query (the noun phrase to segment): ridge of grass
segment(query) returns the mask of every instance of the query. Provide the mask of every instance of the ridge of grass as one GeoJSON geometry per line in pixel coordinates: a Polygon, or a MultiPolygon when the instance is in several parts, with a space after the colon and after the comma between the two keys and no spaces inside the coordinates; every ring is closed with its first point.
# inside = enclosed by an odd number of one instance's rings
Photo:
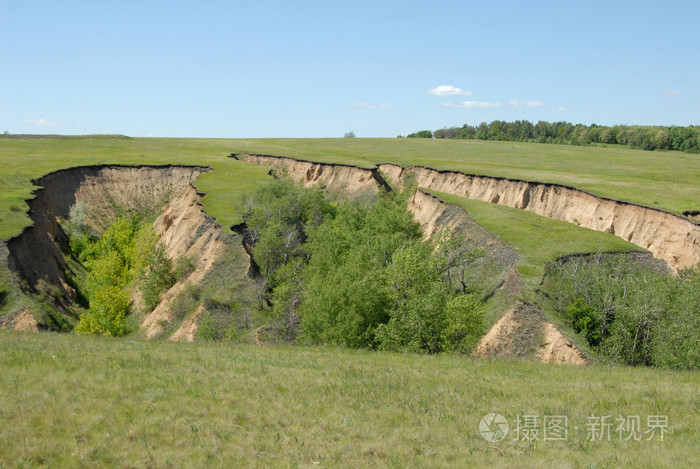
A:
{"type": "Polygon", "coordinates": [[[534,288],[541,281],[546,263],[565,255],[590,252],[644,251],[643,249],[616,236],[558,220],[552,219],[521,209],[474,200],[461,196],[434,191],[427,191],[446,202],[464,208],[472,219],[502,240],[512,246],[520,255],[517,267],[523,286],[526,290],[534,288]]]}
{"type": "Polygon", "coordinates": [[[90,136],[83,137],[37,139],[33,138],[13,139],[0,139],[0,164],[4,169],[0,175],[0,184],[4,188],[0,194],[0,239],[5,240],[20,233],[31,222],[26,215],[27,207],[25,200],[32,198],[32,191],[38,188],[31,181],[51,172],[71,167],[102,164],[145,165],[174,164],[211,166],[214,170],[201,176],[195,182],[197,189],[207,194],[203,200],[207,213],[215,218],[225,227],[239,222],[241,195],[256,188],[259,184],[270,180],[267,168],[228,158],[230,141],[211,139],[168,139],[128,138],[112,136],[90,136]]]}
{"type": "Polygon", "coordinates": [[[28,223],[25,200],[31,197],[32,180],[54,171],[74,166],[102,164],[175,164],[210,165],[215,171],[199,177],[196,186],[208,194],[204,201],[207,211],[226,226],[238,221],[234,208],[238,195],[267,179],[267,169],[228,158],[230,152],[267,154],[368,167],[387,162],[403,165],[421,165],[437,169],[447,169],[479,174],[570,185],[602,196],[665,209],[680,214],[685,210],[700,210],[700,156],[677,152],[654,152],[618,147],[584,147],[530,143],[463,140],[397,139],[224,139],[186,138],[135,138],[120,136],[81,136],[44,138],[25,137],[0,139],[0,164],[3,168],[0,178],[0,240],[19,234],[28,223]]]}

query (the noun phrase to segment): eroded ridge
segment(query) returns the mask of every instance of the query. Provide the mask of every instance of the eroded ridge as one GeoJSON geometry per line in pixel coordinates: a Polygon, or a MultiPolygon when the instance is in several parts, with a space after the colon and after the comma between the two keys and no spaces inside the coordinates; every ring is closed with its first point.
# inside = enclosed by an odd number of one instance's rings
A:
{"type": "Polygon", "coordinates": [[[655,257],[664,260],[674,270],[693,266],[700,262],[700,225],[688,219],[669,212],[632,203],[605,198],[568,186],[495,177],[475,175],[454,171],[441,171],[424,167],[412,167],[406,168],[393,164],[381,164],[371,169],[354,166],[310,162],[287,157],[256,155],[240,155],[247,161],[285,169],[289,176],[308,185],[320,182],[332,186],[341,182],[357,190],[371,178],[375,188],[379,182],[374,175],[378,175],[383,183],[401,187],[408,181],[414,181],[420,189],[442,192],[530,211],[537,214],[617,236],[650,251],[655,257]]]}
{"type": "Polygon", "coordinates": [[[105,229],[119,213],[135,210],[156,210],[169,200],[191,186],[191,182],[211,168],[199,166],[136,166],[102,165],[71,168],[53,172],[32,182],[39,187],[34,193],[36,197],[27,201],[29,208],[28,214],[32,222],[21,234],[7,241],[7,266],[19,274],[21,279],[34,289],[41,282],[52,286],[58,293],[55,300],[66,306],[76,299],[76,292],[67,282],[65,273],[68,268],[59,244],[69,240],[59,224],[59,220],[68,218],[71,207],[77,203],[85,203],[89,208],[87,222],[98,229],[105,229]]]}

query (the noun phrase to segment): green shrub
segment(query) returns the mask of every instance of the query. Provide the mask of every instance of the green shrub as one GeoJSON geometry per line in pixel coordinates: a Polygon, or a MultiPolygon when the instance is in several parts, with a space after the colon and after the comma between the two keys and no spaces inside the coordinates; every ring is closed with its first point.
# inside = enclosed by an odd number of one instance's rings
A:
{"type": "Polygon", "coordinates": [[[632,365],[651,365],[685,369],[700,369],[700,266],[680,271],[677,276],[661,273],[633,261],[623,255],[611,256],[595,256],[590,259],[576,259],[547,267],[545,287],[554,305],[570,323],[575,331],[581,334],[604,355],[617,362],[632,365]]]}
{"type": "Polygon", "coordinates": [[[670,292],[669,307],[668,313],[659,320],[658,325],[655,329],[653,356],[653,364],[672,368],[696,370],[700,369],[700,265],[694,268],[681,270],[670,292]]]}
{"type": "Polygon", "coordinates": [[[128,289],[133,283],[137,269],[145,259],[153,261],[154,255],[148,256],[138,249],[145,245],[152,250],[154,245],[150,240],[149,233],[144,234],[139,228],[142,219],[136,214],[116,219],[107,229],[100,238],[96,239],[89,233],[90,229],[83,221],[85,208],[77,204],[71,211],[72,235],[70,239],[70,246],[74,253],[82,262],[88,272],[83,285],[90,309],[82,315],[75,332],[87,334],[123,335],[127,334],[126,320],[131,308],[128,289]],[[137,244],[137,239],[149,239],[148,243],[137,244]]]}
{"type": "Polygon", "coordinates": [[[601,337],[600,334],[600,328],[594,308],[585,302],[584,298],[579,296],[575,298],[573,302],[569,303],[566,308],[566,317],[571,323],[575,332],[583,334],[586,338],[590,345],[599,345],[601,337]]]}
{"type": "MultiPolygon", "coordinates": [[[[274,335],[286,340],[298,340],[305,343],[342,345],[349,347],[436,353],[446,350],[468,353],[482,332],[483,311],[476,297],[464,294],[468,288],[465,272],[481,252],[454,249],[454,243],[446,243],[437,251],[433,243],[423,240],[420,228],[406,208],[408,193],[384,193],[369,207],[358,202],[337,205],[328,203],[321,191],[304,189],[287,180],[278,180],[258,191],[249,204],[252,208],[246,216],[248,238],[254,243],[252,254],[265,280],[259,283],[270,290],[264,293],[272,305],[274,335]]],[[[210,328],[221,330],[223,323],[211,314],[202,332],[203,336],[218,338],[223,332],[213,332],[210,328]]],[[[240,308],[230,307],[232,315],[240,315],[240,308]]],[[[207,299],[204,303],[208,310],[214,309],[207,299]]]]}
{"type": "Polygon", "coordinates": [[[128,294],[125,290],[117,286],[111,285],[104,285],[94,291],[90,303],[90,310],[82,316],[75,330],[79,333],[86,334],[98,334],[118,336],[125,335],[127,331],[126,326],[126,318],[130,310],[130,302],[128,294]]]}
{"type": "Polygon", "coordinates": [[[483,302],[478,299],[475,294],[457,296],[448,301],[445,310],[444,327],[441,338],[441,342],[442,350],[452,352],[466,354],[470,354],[479,341],[483,333],[485,309],[483,302]]]}
{"type": "Polygon", "coordinates": [[[449,297],[445,284],[440,281],[436,258],[432,256],[433,246],[429,243],[416,241],[410,245],[401,247],[394,252],[390,263],[385,270],[385,286],[390,305],[388,322],[378,327],[377,338],[380,349],[436,353],[441,352],[441,340],[445,327],[445,307],[449,297]]]}
{"type": "Polygon", "coordinates": [[[177,281],[181,281],[188,277],[196,268],[195,263],[190,256],[183,255],[178,258],[175,263],[174,268],[174,274],[177,281]]]}
{"type": "Polygon", "coordinates": [[[165,247],[159,246],[153,249],[148,257],[148,267],[143,274],[140,286],[143,301],[147,311],[152,311],[161,301],[162,294],[172,287],[175,282],[175,277],[173,273],[172,263],[169,258],[165,255],[165,247]]]}
{"type": "Polygon", "coordinates": [[[423,130],[413,133],[407,135],[407,138],[433,138],[433,134],[432,131],[428,130],[423,130]]]}

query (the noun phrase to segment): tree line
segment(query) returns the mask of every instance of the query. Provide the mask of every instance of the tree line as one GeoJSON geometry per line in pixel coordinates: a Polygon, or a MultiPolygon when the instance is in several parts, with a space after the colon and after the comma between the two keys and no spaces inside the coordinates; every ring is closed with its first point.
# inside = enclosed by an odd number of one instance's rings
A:
{"type": "Polygon", "coordinates": [[[483,122],[477,126],[465,124],[461,127],[444,128],[435,131],[423,130],[407,135],[408,138],[467,139],[528,142],[579,145],[604,144],[617,144],[645,150],[674,150],[691,153],[700,153],[700,127],[694,126],[683,127],[675,126],[635,126],[623,125],[607,126],[576,124],[563,121],[551,122],[540,121],[534,124],[526,120],[510,122],[496,120],[489,123],[483,122]]]}

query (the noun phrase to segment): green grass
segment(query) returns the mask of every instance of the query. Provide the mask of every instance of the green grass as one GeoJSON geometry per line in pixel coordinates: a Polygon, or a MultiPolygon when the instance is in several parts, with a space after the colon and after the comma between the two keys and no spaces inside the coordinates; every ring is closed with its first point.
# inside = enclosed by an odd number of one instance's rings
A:
{"type": "Polygon", "coordinates": [[[685,210],[700,209],[700,156],[678,152],[656,152],[631,149],[619,146],[578,146],[470,140],[388,139],[284,139],[246,140],[232,140],[232,151],[296,157],[329,162],[341,162],[366,166],[387,162],[403,165],[421,165],[437,169],[450,169],[471,173],[569,185],[606,197],[639,203],[680,213],[685,210]]]}
{"type": "Polygon", "coordinates": [[[527,362],[477,361],[458,356],[427,356],[299,347],[264,347],[136,341],[54,334],[32,334],[0,330],[0,466],[105,467],[312,467],[696,467],[700,462],[700,374],[652,369],[553,366],[527,362]],[[619,441],[613,427],[610,441],[588,441],[588,416],[640,416],[643,431],[647,429],[647,415],[668,416],[668,431],[663,440],[619,441]],[[544,416],[559,415],[568,417],[568,438],[558,441],[534,441],[532,445],[513,442],[517,414],[544,416]],[[477,431],[481,418],[492,411],[505,415],[512,429],[505,441],[488,444],[477,431]]]}
{"type": "Polygon", "coordinates": [[[539,283],[544,273],[544,268],[547,263],[560,257],[572,253],[629,251],[642,250],[641,248],[616,236],[577,226],[563,221],[547,218],[525,210],[473,200],[463,197],[434,191],[430,192],[448,203],[454,204],[465,209],[471,218],[505,242],[514,247],[520,256],[518,268],[523,286],[527,289],[533,287],[539,283]]]}
{"type": "Polygon", "coordinates": [[[225,225],[238,221],[231,202],[242,192],[265,179],[265,169],[238,163],[227,158],[230,152],[245,152],[295,157],[330,162],[338,162],[368,166],[383,162],[391,162],[403,165],[422,165],[439,169],[451,169],[474,173],[572,185],[602,196],[631,201],[680,213],[685,210],[700,209],[700,156],[676,152],[653,152],[617,147],[584,147],[506,142],[411,139],[183,139],[90,136],[58,139],[14,139],[0,138],[0,183],[3,189],[0,195],[0,240],[19,233],[28,222],[24,200],[30,197],[32,186],[29,181],[52,171],[71,166],[105,163],[134,164],[202,164],[212,166],[216,172],[201,177],[196,186],[209,194],[205,199],[206,209],[225,225]]]}
{"type": "Polygon", "coordinates": [[[258,186],[261,182],[268,181],[267,168],[234,160],[228,157],[231,151],[231,141],[216,139],[159,139],[97,136],[54,139],[0,139],[0,164],[3,170],[0,174],[0,183],[3,189],[0,195],[0,239],[5,240],[20,233],[30,221],[25,214],[27,207],[24,200],[31,198],[31,191],[36,188],[30,181],[53,171],[69,167],[100,164],[174,164],[210,166],[215,170],[202,176],[195,183],[198,189],[207,194],[203,201],[208,214],[216,217],[223,226],[229,226],[240,221],[239,201],[242,195],[258,186]]]}

